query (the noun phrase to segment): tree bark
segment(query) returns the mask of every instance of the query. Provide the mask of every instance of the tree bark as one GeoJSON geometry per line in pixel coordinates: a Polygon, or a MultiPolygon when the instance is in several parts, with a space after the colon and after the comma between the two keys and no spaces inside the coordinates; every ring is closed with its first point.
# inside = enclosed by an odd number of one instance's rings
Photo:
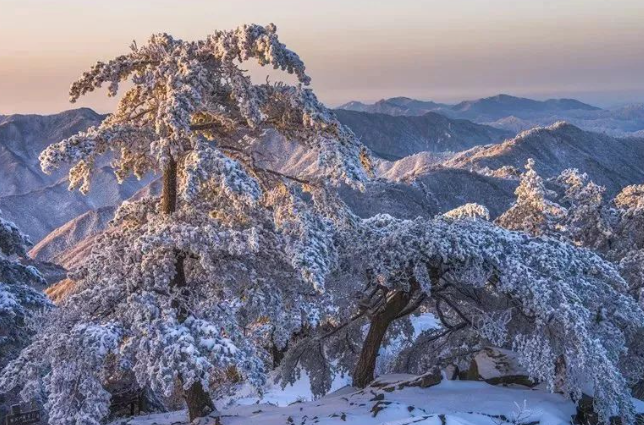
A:
{"type": "Polygon", "coordinates": [[[363,344],[359,359],[353,374],[353,386],[359,388],[363,388],[370,384],[374,379],[374,374],[377,357],[384,337],[388,328],[392,322],[398,318],[401,313],[407,306],[411,297],[409,293],[403,292],[397,292],[387,300],[384,309],[372,317],[367,336],[363,344]]]}
{"type": "MultiPolygon", "coordinates": [[[[208,392],[206,392],[200,382],[196,382],[184,391],[183,396],[188,408],[189,420],[192,421],[197,418],[206,416],[216,410],[213,402],[208,392]]],[[[172,157],[163,172],[163,186],[161,200],[161,213],[168,215],[176,211],[177,201],[177,162],[172,157]]],[[[184,265],[185,259],[185,255],[180,252],[176,252],[175,275],[170,283],[170,287],[179,288],[181,298],[187,297],[187,284],[184,265]]],[[[182,323],[188,318],[188,312],[180,299],[175,298],[172,303],[173,307],[177,308],[179,322],[182,323]]],[[[184,381],[180,376],[179,380],[184,381]]]]}
{"type": "Polygon", "coordinates": [[[187,406],[189,415],[189,419],[191,422],[197,418],[204,417],[210,414],[216,410],[209,393],[204,390],[200,382],[197,382],[184,391],[184,396],[187,406]]]}
{"type": "Polygon", "coordinates": [[[163,172],[163,184],[161,200],[161,210],[163,214],[171,214],[176,211],[177,197],[177,162],[172,157],[163,172]]]}

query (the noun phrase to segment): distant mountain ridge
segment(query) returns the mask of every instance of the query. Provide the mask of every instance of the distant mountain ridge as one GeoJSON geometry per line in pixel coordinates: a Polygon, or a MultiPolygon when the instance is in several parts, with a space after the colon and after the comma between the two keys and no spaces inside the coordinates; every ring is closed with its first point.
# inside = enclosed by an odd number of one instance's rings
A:
{"type": "Polygon", "coordinates": [[[467,115],[474,117],[485,115],[498,119],[513,114],[541,112],[555,112],[577,110],[597,111],[602,109],[573,99],[550,99],[541,101],[504,94],[473,100],[468,100],[455,104],[449,104],[418,100],[405,97],[397,97],[381,100],[371,105],[356,101],[349,102],[336,109],[352,110],[373,113],[385,113],[391,115],[423,115],[428,112],[439,112],[456,116],[467,119],[467,115]]]}
{"type": "Polygon", "coordinates": [[[549,126],[563,119],[583,129],[607,134],[615,137],[640,136],[644,131],[644,104],[635,104],[613,109],[603,109],[572,99],[551,99],[543,101],[501,94],[496,96],[473,100],[468,100],[452,105],[443,104],[430,101],[423,101],[399,97],[381,100],[373,104],[367,104],[355,101],[342,105],[337,109],[374,113],[381,113],[396,116],[420,116],[430,112],[438,113],[453,119],[464,119],[517,133],[538,126],[549,126]]]}
{"type": "Polygon", "coordinates": [[[552,99],[541,101],[501,94],[496,96],[474,100],[465,101],[457,104],[450,108],[459,118],[472,119],[479,121],[494,121],[508,116],[529,117],[536,113],[541,114],[549,114],[568,111],[597,111],[602,109],[581,102],[573,99],[552,99]]]}
{"type": "Polygon", "coordinates": [[[396,98],[383,99],[373,104],[367,104],[357,101],[353,101],[340,106],[336,109],[345,110],[351,110],[360,112],[379,113],[397,116],[399,115],[412,116],[424,115],[425,113],[439,110],[443,108],[449,108],[450,105],[428,101],[424,101],[403,97],[394,97],[396,98]]]}

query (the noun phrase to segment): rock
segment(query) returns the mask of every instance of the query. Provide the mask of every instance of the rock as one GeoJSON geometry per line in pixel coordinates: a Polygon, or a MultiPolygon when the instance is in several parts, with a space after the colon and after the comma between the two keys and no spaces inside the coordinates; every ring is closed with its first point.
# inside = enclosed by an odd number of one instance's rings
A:
{"type": "Polygon", "coordinates": [[[455,380],[459,378],[459,370],[457,366],[452,364],[448,365],[448,367],[447,365],[443,371],[445,378],[449,380],[455,380]]]}
{"type": "Polygon", "coordinates": [[[486,347],[474,356],[467,372],[461,376],[462,379],[471,380],[482,380],[492,385],[509,385],[513,384],[531,387],[537,383],[530,379],[526,371],[520,365],[515,353],[511,351],[494,347],[486,347]]]}
{"type": "Polygon", "coordinates": [[[412,387],[428,388],[434,386],[438,384],[442,381],[443,377],[441,371],[438,367],[434,367],[430,372],[414,378],[393,383],[388,386],[383,387],[382,390],[386,392],[390,392],[403,389],[403,388],[412,387]]]}
{"type": "Polygon", "coordinates": [[[480,376],[478,368],[478,364],[475,359],[472,359],[470,366],[466,374],[466,380],[479,380],[480,376]]]}
{"type": "Polygon", "coordinates": [[[639,381],[632,389],[632,396],[640,400],[644,400],[644,381],[639,381]]]}
{"type": "Polygon", "coordinates": [[[428,374],[422,375],[419,381],[419,387],[424,388],[428,388],[434,386],[438,384],[442,381],[442,375],[438,369],[428,374]]]}
{"type": "MultiPolygon", "coordinates": [[[[571,423],[577,425],[602,425],[603,423],[594,409],[594,398],[586,394],[582,394],[582,397],[577,404],[576,410],[576,414],[572,416],[571,423]]],[[[635,424],[639,425],[644,423],[644,414],[635,414],[635,424]]],[[[611,417],[609,423],[611,425],[622,425],[622,420],[618,417],[611,417]]]]}

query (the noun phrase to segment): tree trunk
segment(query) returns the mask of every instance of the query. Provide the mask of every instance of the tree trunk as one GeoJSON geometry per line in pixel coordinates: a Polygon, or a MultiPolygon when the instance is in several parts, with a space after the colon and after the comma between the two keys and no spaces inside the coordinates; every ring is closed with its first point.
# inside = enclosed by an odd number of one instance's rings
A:
{"type": "Polygon", "coordinates": [[[176,211],[177,197],[177,163],[172,157],[163,172],[163,184],[161,202],[161,210],[163,214],[170,214],[176,211]]]}
{"type": "Polygon", "coordinates": [[[353,386],[359,388],[364,388],[374,380],[374,376],[375,366],[380,346],[390,323],[381,317],[374,317],[370,324],[367,336],[363,344],[359,359],[353,374],[353,386]]]}
{"type": "Polygon", "coordinates": [[[402,292],[397,292],[387,301],[383,310],[379,312],[372,318],[367,336],[363,344],[359,359],[353,374],[353,386],[359,388],[363,388],[370,384],[374,379],[374,374],[377,357],[384,337],[388,328],[392,322],[398,318],[401,313],[407,306],[411,297],[408,293],[402,292]]]}
{"type": "Polygon", "coordinates": [[[187,406],[189,415],[189,419],[191,422],[197,418],[204,417],[210,414],[216,410],[209,393],[204,390],[200,382],[197,382],[188,389],[184,391],[184,396],[187,406]]]}
{"type": "MultiPolygon", "coordinates": [[[[200,382],[196,382],[186,390],[184,390],[184,399],[188,408],[189,418],[190,422],[197,418],[206,416],[216,410],[213,402],[208,392],[206,392],[200,382]]],[[[163,186],[161,200],[161,213],[169,215],[176,211],[177,201],[177,163],[172,157],[163,172],[163,186]]],[[[187,295],[187,284],[184,267],[185,255],[178,251],[175,265],[176,269],[175,275],[169,286],[179,289],[181,298],[187,295]]],[[[182,303],[180,299],[175,298],[172,303],[173,307],[177,308],[178,312],[178,319],[181,324],[187,319],[188,311],[182,303]]],[[[182,377],[178,378],[182,381],[182,377]]]]}

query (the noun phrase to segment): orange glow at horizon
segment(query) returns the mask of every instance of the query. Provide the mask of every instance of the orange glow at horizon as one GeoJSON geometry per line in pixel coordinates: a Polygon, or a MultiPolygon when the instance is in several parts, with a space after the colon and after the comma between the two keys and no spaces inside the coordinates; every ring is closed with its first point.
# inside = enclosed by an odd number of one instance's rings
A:
{"type": "Polygon", "coordinates": [[[78,106],[88,106],[103,112],[110,110],[115,102],[103,93],[94,94],[73,106],[67,102],[67,91],[70,83],[97,60],[105,60],[125,52],[134,38],[141,45],[152,32],[167,32],[177,37],[189,39],[201,38],[217,28],[230,28],[248,22],[277,24],[282,42],[300,54],[313,78],[313,87],[320,98],[332,106],[351,100],[374,101],[381,98],[401,95],[439,101],[453,101],[502,93],[535,97],[575,97],[594,103],[605,104],[644,99],[644,0],[572,0],[562,1],[462,0],[401,0],[397,1],[285,0],[266,2],[259,0],[240,0],[233,2],[218,0],[153,0],[94,2],[79,0],[0,0],[0,114],[23,113],[51,113],[78,106]]]}

